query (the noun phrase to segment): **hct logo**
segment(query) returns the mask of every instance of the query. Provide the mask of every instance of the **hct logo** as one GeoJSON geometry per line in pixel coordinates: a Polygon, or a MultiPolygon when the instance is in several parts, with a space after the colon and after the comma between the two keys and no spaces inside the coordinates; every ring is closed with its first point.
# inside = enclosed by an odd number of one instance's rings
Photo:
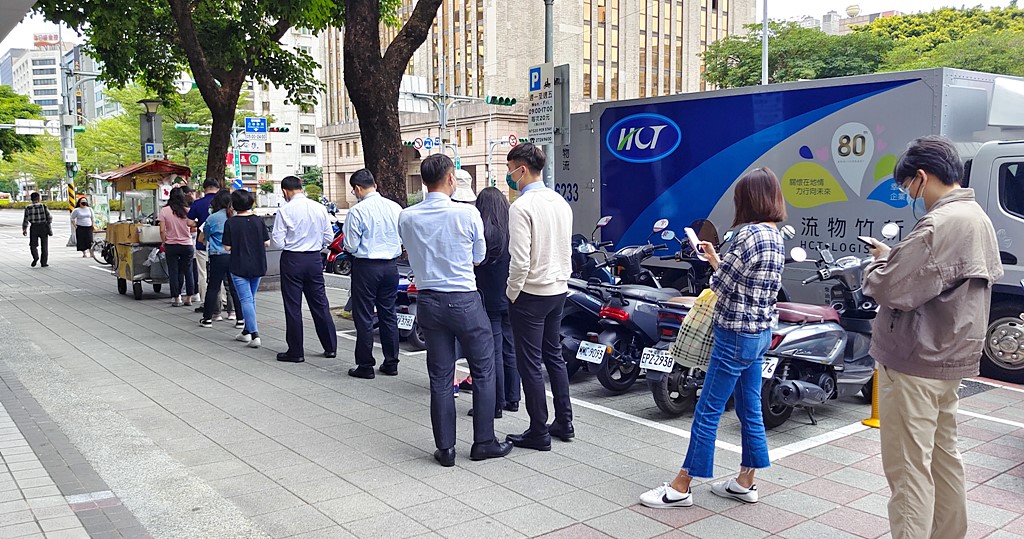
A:
{"type": "Polygon", "coordinates": [[[629,116],[616,122],[607,133],[606,146],[613,155],[622,160],[635,163],[645,163],[657,161],[666,157],[675,151],[681,143],[681,131],[677,124],[666,116],[650,113],[642,113],[629,116]]]}

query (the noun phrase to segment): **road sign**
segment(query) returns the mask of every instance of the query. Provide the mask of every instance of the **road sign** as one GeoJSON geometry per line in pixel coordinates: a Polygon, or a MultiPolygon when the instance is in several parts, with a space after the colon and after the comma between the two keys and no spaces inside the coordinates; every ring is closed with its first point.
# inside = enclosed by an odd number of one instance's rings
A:
{"type": "Polygon", "coordinates": [[[241,178],[235,178],[232,183],[232,186],[236,189],[242,189],[244,184],[241,178]]]}
{"type": "Polygon", "coordinates": [[[144,150],[146,161],[156,159],[164,159],[164,152],[162,143],[146,143],[144,146],[144,150]]]}
{"type": "Polygon", "coordinates": [[[15,133],[19,135],[42,135],[45,133],[44,124],[44,120],[26,119],[15,119],[14,123],[15,127],[15,133]]]}
{"type": "Polygon", "coordinates": [[[252,141],[267,141],[267,129],[268,127],[266,118],[258,117],[245,117],[245,139],[252,141]]]}
{"type": "Polygon", "coordinates": [[[60,122],[57,120],[50,120],[45,123],[45,129],[46,133],[50,135],[55,137],[60,136],[60,122]]]}
{"type": "Polygon", "coordinates": [[[519,142],[519,141],[518,137],[514,134],[510,134],[508,138],[508,142],[510,146],[516,146],[519,142]]]}
{"type": "Polygon", "coordinates": [[[427,150],[428,151],[430,151],[434,145],[434,140],[430,138],[426,138],[428,139],[423,140],[423,148],[427,150]]]}
{"type": "Polygon", "coordinates": [[[554,85],[553,66],[550,62],[540,65],[531,67],[529,71],[529,102],[528,119],[529,137],[535,144],[554,144],[554,85]]]}
{"type": "Polygon", "coordinates": [[[413,142],[413,147],[418,150],[424,147],[424,140],[421,138],[416,138],[413,142]]]}
{"type": "MultiPolygon", "coordinates": [[[[257,165],[266,164],[266,160],[265,157],[259,154],[251,153],[239,153],[239,163],[242,165],[257,165]]],[[[226,156],[226,164],[230,165],[234,164],[234,153],[228,153],[226,156]]]]}
{"type": "Polygon", "coordinates": [[[238,148],[240,152],[255,153],[264,153],[266,150],[266,145],[265,141],[245,140],[238,140],[238,148]]]}

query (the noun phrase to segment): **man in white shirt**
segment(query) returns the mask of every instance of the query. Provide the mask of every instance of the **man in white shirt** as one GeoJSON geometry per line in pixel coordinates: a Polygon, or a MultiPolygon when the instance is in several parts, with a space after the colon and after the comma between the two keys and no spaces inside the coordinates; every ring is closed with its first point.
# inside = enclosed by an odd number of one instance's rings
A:
{"type": "Polygon", "coordinates": [[[508,173],[505,180],[511,189],[517,189],[522,193],[511,206],[509,220],[511,260],[506,294],[511,302],[510,316],[514,337],[518,367],[522,380],[526,406],[530,419],[530,426],[522,435],[508,435],[507,439],[516,446],[544,451],[551,450],[551,436],[567,441],[574,437],[568,379],[565,362],[561,355],[560,324],[571,268],[572,210],[563,198],[543,183],[542,172],[547,158],[540,148],[530,143],[515,146],[507,156],[508,173]],[[549,426],[542,364],[546,367],[550,381],[555,413],[555,419],[549,426]]]}
{"type": "Polygon", "coordinates": [[[397,322],[396,305],[399,276],[396,259],[401,255],[402,249],[398,231],[398,221],[402,208],[396,203],[380,195],[372,173],[365,168],[352,174],[349,182],[358,201],[349,211],[344,222],[344,249],[353,255],[351,278],[352,311],[356,329],[355,368],[348,370],[349,375],[358,378],[371,379],[375,377],[373,350],[373,315],[375,306],[378,318],[380,338],[384,359],[379,370],[382,374],[393,376],[398,374],[399,336],[397,322]]]}
{"type": "Polygon", "coordinates": [[[309,200],[302,191],[301,179],[289,175],[280,182],[287,203],[279,209],[275,217],[272,235],[273,242],[282,249],[280,262],[281,289],[284,305],[288,351],[277,354],[277,360],[285,362],[304,362],[302,308],[302,296],[305,295],[325,357],[336,358],[337,344],[336,328],[330,313],[324,282],[321,250],[333,240],[334,234],[326,208],[322,204],[309,200]]]}

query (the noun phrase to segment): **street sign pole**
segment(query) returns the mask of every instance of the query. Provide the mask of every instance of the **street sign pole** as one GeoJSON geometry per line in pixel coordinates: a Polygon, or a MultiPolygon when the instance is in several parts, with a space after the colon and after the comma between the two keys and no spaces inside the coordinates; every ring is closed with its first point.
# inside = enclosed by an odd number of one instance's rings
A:
{"type": "MultiPolygon", "coordinates": [[[[553,65],[553,4],[554,0],[544,0],[545,4],[545,64],[549,65],[553,65]]],[[[550,188],[554,188],[553,160],[554,162],[554,144],[553,140],[543,146],[546,158],[543,176],[545,185],[550,188]]]]}
{"type": "Polygon", "coordinates": [[[241,173],[240,153],[238,141],[239,128],[233,125],[232,132],[232,142],[233,154],[235,183],[240,182],[242,178],[241,173]]]}

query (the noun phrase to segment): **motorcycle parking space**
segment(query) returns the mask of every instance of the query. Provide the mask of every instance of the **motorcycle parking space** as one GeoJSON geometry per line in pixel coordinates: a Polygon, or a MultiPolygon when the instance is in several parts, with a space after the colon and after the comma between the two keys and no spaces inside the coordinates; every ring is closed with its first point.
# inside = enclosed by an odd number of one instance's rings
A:
{"type": "MultiPolygon", "coordinates": [[[[696,484],[694,508],[655,511],[637,505],[638,494],[673,477],[684,455],[692,415],[669,419],[657,408],[642,379],[623,395],[610,395],[589,372],[579,372],[571,382],[577,437],[570,443],[556,442],[549,453],[516,449],[505,459],[470,462],[472,393],[457,399],[458,459],[454,468],[442,468],[433,461],[425,358],[403,342],[399,376],[357,381],[344,373],[352,366],[352,322],[335,317],[340,338],[337,360],[320,357],[311,321],[306,312],[306,363],[276,363],[273,355],[284,346],[283,310],[279,291],[262,291],[256,296],[264,348],[255,351],[233,341],[234,327],[216,322],[213,329],[198,328],[198,316],[151,294],[141,301],[117,295],[112,278],[69,250],[53,249],[50,269],[29,268],[26,248],[21,240],[6,246],[15,254],[0,259],[0,357],[0,382],[24,402],[37,402],[31,414],[44,431],[72,444],[151,537],[534,537],[788,537],[883,537],[888,532],[885,509],[888,492],[880,467],[877,430],[855,427],[871,408],[854,397],[820,407],[813,427],[800,412],[768,435],[773,467],[757,474],[761,503],[746,505],[712,496],[705,482],[696,484]]],[[[1024,475],[1024,389],[965,383],[960,445],[967,465],[971,525],[969,536],[1024,537],[1024,505],[1019,496],[1024,475]]],[[[739,463],[739,429],[732,411],[723,416],[715,472],[719,478],[734,474],[739,463]]],[[[527,415],[523,408],[494,421],[498,437],[526,429],[527,415]]],[[[36,436],[24,436],[60,489],[65,472],[54,470],[36,436]]],[[[330,303],[340,308],[347,299],[347,280],[328,277],[330,303]]],[[[8,508],[0,503],[0,535],[4,535],[8,508]]],[[[21,218],[0,212],[0,226],[21,218]]],[[[24,413],[9,415],[24,431],[24,413]]],[[[68,461],[60,466],[77,471],[85,466],[68,461]]],[[[69,230],[62,222],[55,232],[62,238],[69,230]]],[[[80,516],[88,530],[93,518],[80,516]]]]}

